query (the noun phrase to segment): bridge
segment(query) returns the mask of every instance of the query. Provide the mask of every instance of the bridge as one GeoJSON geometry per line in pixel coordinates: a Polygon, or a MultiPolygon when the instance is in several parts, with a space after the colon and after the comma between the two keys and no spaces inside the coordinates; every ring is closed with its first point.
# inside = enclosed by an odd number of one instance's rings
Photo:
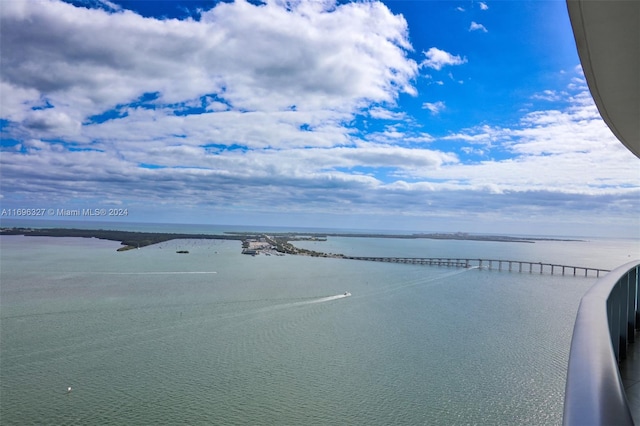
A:
{"type": "Polygon", "coordinates": [[[603,269],[538,262],[497,259],[433,258],[403,257],[382,257],[360,256],[342,256],[346,259],[382,262],[427,265],[468,268],[474,268],[524,273],[537,273],[541,274],[546,273],[553,275],[558,274],[564,275],[571,274],[575,276],[579,275],[587,277],[599,277],[610,270],[603,269]]]}

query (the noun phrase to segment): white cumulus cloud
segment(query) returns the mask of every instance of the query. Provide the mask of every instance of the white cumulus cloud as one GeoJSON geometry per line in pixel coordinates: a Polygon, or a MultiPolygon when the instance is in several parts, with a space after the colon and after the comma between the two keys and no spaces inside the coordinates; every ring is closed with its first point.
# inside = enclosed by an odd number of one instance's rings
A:
{"type": "Polygon", "coordinates": [[[431,103],[427,102],[422,104],[422,108],[425,109],[429,110],[433,115],[438,114],[446,108],[445,103],[442,101],[436,101],[438,102],[431,103]]]}
{"type": "Polygon", "coordinates": [[[186,103],[213,95],[235,109],[277,111],[295,106],[295,110],[320,111],[330,109],[348,115],[372,101],[393,103],[400,92],[415,93],[412,81],[417,73],[417,64],[406,56],[410,48],[406,22],[401,16],[393,15],[381,2],[338,4],[330,2],[299,1],[289,10],[279,2],[272,1],[257,6],[242,0],[222,4],[201,13],[201,21],[145,18],[129,11],[115,12],[77,7],[60,1],[13,0],[3,4],[0,17],[2,66],[1,81],[19,99],[3,100],[2,117],[20,122],[35,100],[46,99],[52,109],[80,122],[117,106],[134,103],[147,93],[155,94],[155,106],[186,103]]]}
{"type": "Polygon", "coordinates": [[[488,32],[488,31],[484,25],[477,23],[474,21],[472,21],[469,28],[469,31],[475,31],[488,32]]]}
{"type": "Polygon", "coordinates": [[[450,53],[432,46],[427,52],[423,52],[426,58],[421,62],[420,67],[426,67],[431,68],[436,70],[440,70],[446,66],[450,66],[461,65],[467,62],[467,59],[450,53]]]}

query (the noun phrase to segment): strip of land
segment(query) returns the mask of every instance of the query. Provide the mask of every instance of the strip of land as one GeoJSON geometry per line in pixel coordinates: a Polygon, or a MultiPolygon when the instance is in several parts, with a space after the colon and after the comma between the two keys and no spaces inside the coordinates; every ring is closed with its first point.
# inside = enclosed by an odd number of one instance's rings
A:
{"type": "Polygon", "coordinates": [[[242,241],[243,237],[239,235],[192,234],[168,233],[139,232],[110,230],[98,230],[55,228],[36,229],[32,228],[4,228],[0,230],[0,235],[16,235],[35,236],[97,238],[112,241],[119,241],[123,246],[117,251],[125,251],[130,249],[139,248],[167,241],[179,239],[214,239],[237,240],[242,241]]]}
{"type": "Polygon", "coordinates": [[[261,252],[272,252],[301,255],[325,257],[342,257],[344,255],[318,252],[295,247],[290,241],[324,241],[329,237],[385,238],[406,239],[438,239],[484,241],[528,243],[533,243],[537,241],[580,241],[576,240],[545,238],[527,238],[492,235],[473,235],[462,233],[379,234],[333,233],[258,233],[228,232],[221,234],[194,234],[143,232],[108,230],[99,230],[56,228],[1,228],[0,235],[11,235],[95,238],[120,242],[123,246],[117,251],[124,251],[147,246],[167,241],[179,239],[201,239],[234,240],[243,241],[243,253],[248,254],[257,254],[261,252]]]}

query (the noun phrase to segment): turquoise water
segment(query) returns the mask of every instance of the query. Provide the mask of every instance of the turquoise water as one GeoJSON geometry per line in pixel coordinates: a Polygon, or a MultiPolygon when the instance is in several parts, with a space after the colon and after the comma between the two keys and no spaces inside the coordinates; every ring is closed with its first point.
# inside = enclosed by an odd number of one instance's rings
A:
{"type": "MultiPolygon", "coordinates": [[[[573,322],[579,299],[595,279],[288,256],[241,256],[240,242],[180,240],[118,253],[118,243],[90,239],[2,236],[0,258],[0,421],[4,424],[360,424],[365,425],[414,424],[561,424],[566,365],[573,322]],[[174,253],[180,249],[190,250],[188,256],[174,253]]],[[[608,268],[625,262],[639,250],[637,242],[594,241],[582,243],[549,242],[529,244],[452,241],[331,238],[326,243],[304,242],[312,248],[351,254],[500,257],[545,261],[608,268]]]]}

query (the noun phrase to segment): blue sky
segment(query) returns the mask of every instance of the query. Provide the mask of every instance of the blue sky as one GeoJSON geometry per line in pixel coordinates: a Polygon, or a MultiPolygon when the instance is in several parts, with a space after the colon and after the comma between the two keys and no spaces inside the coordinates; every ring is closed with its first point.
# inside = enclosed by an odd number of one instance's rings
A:
{"type": "MultiPolygon", "coordinates": [[[[301,226],[316,227],[559,235],[640,236],[640,172],[637,159],[616,140],[598,115],[582,74],[564,1],[430,1],[344,2],[322,1],[121,1],[77,0],[72,2],[12,0],[2,3],[0,27],[2,61],[0,67],[1,209],[126,208],[128,216],[111,219],[119,221],[301,226]]],[[[45,219],[63,219],[48,213],[45,219]]]]}

